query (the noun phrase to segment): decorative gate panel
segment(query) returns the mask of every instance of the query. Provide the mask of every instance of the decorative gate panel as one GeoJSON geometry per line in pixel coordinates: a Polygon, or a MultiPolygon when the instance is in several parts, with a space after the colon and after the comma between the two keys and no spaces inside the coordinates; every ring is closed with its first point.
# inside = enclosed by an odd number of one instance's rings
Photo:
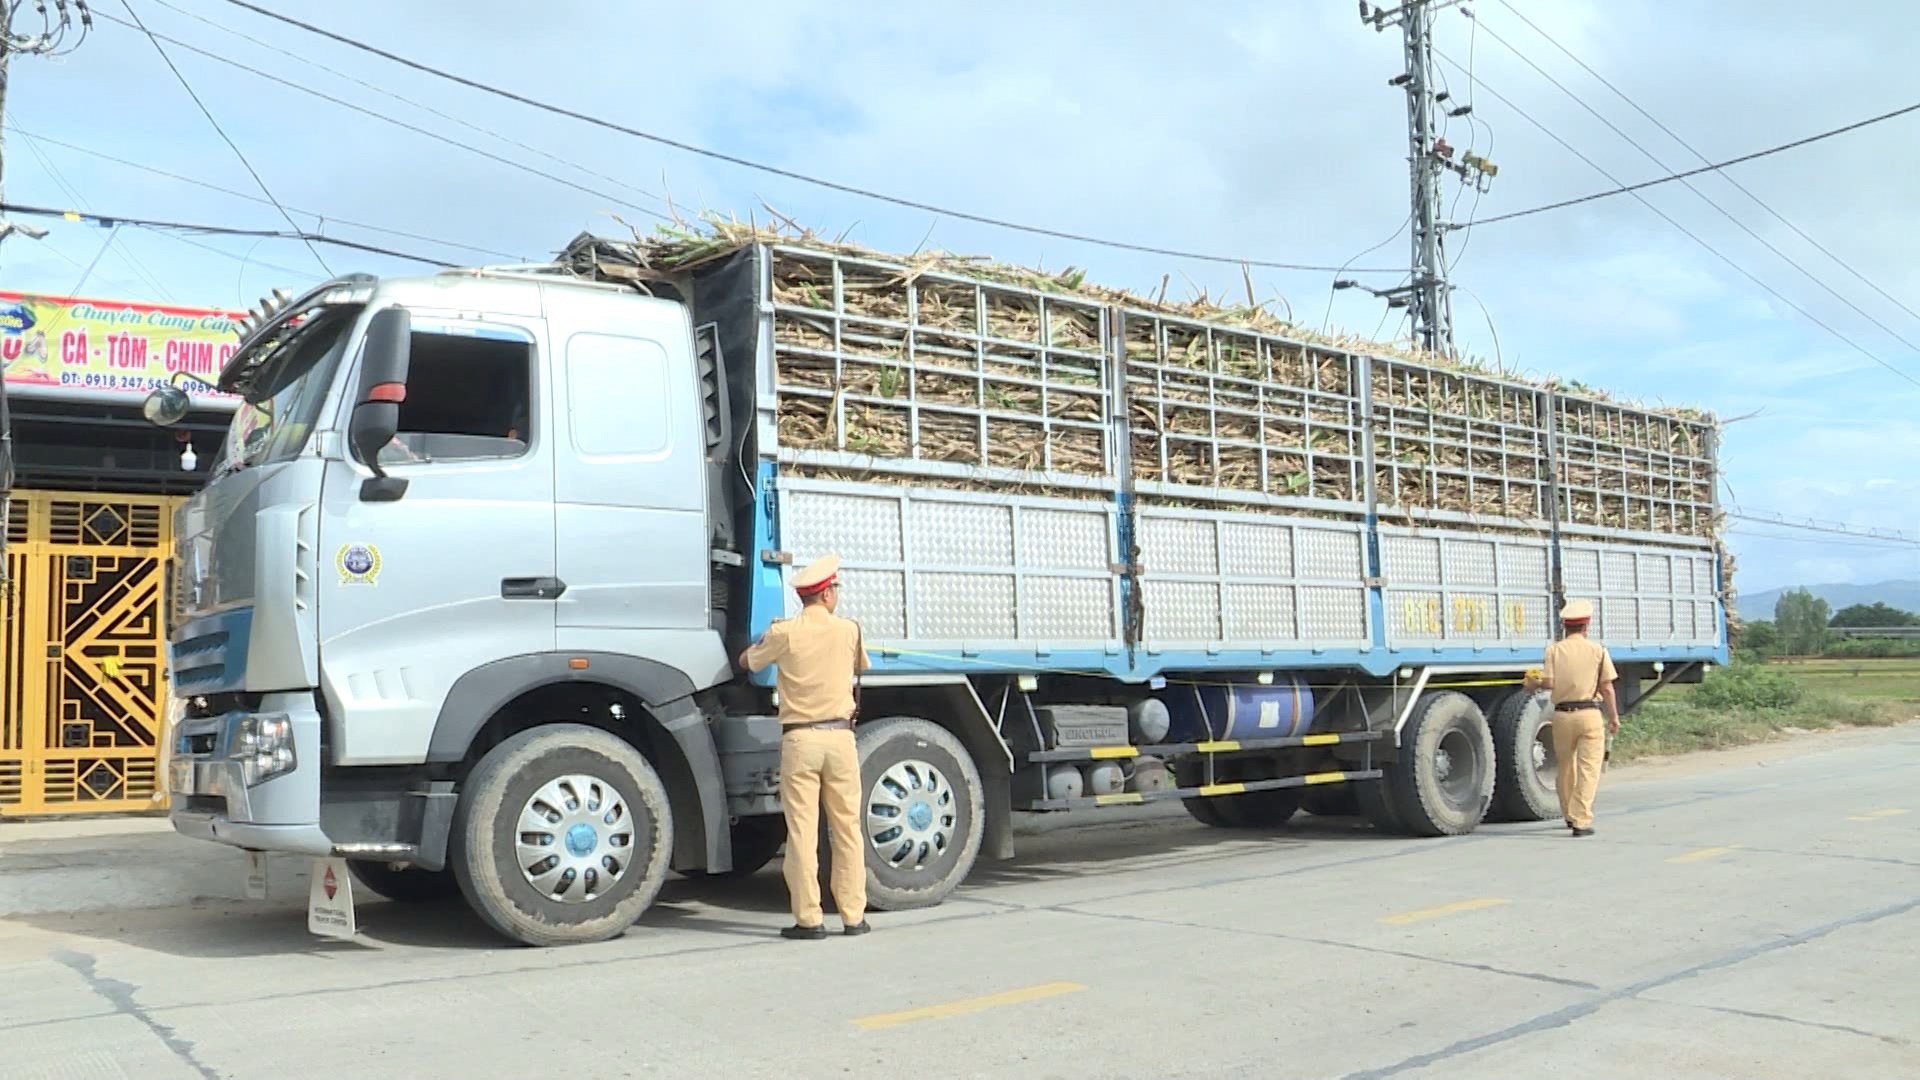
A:
{"type": "Polygon", "coordinates": [[[145,810],[165,807],[165,786],[159,775],[159,752],[166,709],[164,612],[174,498],[28,491],[15,493],[8,523],[8,588],[0,628],[0,816],[145,810]]]}

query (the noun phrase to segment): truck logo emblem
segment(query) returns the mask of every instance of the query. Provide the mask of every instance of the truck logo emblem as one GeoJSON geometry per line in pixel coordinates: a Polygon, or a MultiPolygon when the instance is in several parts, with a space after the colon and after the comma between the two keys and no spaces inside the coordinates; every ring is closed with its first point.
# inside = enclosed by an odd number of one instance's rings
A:
{"type": "Polygon", "coordinates": [[[381,557],[377,547],[369,544],[349,544],[341,547],[336,557],[336,565],[339,571],[342,584],[375,584],[382,565],[381,557]]]}

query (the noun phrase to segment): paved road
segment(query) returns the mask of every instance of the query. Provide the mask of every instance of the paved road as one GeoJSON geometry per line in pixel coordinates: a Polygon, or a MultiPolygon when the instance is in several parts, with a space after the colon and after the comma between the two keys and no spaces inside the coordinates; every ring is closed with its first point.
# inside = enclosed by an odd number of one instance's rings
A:
{"type": "MultiPolygon", "coordinates": [[[[1027,837],[1018,863],[985,866],[959,898],[934,911],[877,917],[869,938],[790,944],[771,936],[786,921],[776,872],[725,889],[676,880],[640,930],[605,946],[546,952],[500,947],[460,908],[363,907],[364,941],[332,944],[307,937],[302,909],[289,898],[243,906],[235,860],[151,831],[120,844],[0,841],[0,899],[24,911],[23,885],[58,883],[80,904],[107,888],[108,909],[0,920],[0,1077],[270,1078],[579,1077],[1344,1077],[1469,1078],[1916,1077],[1920,1072],[1920,726],[1615,773],[1603,791],[1598,837],[1577,841],[1548,826],[1493,826],[1454,841],[1385,840],[1350,822],[1313,819],[1280,835],[1236,839],[1166,815],[1134,816],[1027,837]],[[200,902],[140,908],[196,873],[208,878],[200,902]],[[60,851],[109,851],[116,868],[63,861],[60,851]]],[[[304,895],[292,863],[277,866],[276,896],[304,895]]]]}

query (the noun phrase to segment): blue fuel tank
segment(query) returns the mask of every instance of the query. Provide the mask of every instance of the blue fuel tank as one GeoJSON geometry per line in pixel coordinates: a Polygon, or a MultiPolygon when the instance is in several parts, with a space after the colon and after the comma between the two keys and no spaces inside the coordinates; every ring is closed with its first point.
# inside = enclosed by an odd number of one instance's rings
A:
{"type": "Polygon", "coordinates": [[[1302,675],[1276,675],[1271,685],[1251,684],[1181,686],[1171,685],[1158,695],[1171,713],[1170,741],[1180,742],[1233,739],[1283,738],[1304,735],[1311,729],[1315,706],[1313,691],[1302,675]]]}

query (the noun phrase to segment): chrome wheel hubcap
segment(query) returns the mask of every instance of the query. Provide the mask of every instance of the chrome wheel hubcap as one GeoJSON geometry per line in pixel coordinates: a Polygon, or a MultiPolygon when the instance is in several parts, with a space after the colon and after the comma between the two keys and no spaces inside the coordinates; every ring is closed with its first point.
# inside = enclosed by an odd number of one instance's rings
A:
{"type": "Polygon", "coordinates": [[[897,869],[922,869],[937,861],[951,847],[957,824],[958,799],[941,771],[924,761],[909,760],[892,765],[872,785],[866,806],[866,826],[871,845],[884,862],[897,869]]]}
{"type": "Polygon", "coordinates": [[[537,790],[524,806],[518,822],[515,852],[525,880],[547,898],[564,903],[587,903],[600,897],[624,876],[633,857],[634,826],[623,797],[612,785],[594,776],[577,774],[555,778],[537,790]]]}

